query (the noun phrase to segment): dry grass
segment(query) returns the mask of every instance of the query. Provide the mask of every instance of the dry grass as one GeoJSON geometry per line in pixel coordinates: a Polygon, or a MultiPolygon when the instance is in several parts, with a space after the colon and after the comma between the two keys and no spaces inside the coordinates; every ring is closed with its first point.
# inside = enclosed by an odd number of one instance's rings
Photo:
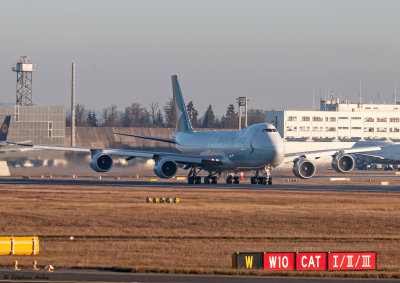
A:
{"type": "MultiPolygon", "coordinates": [[[[37,235],[40,239],[40,254],[36,258],[42,264],[52,264],[57,267],[115,267],[139,270],[221,273],[230,272],[232,253],[236,251],[378,251],[378,270],[397,277],[400,273],[400,193],[368,193],[271,191],[178,188],[170,189],[109,187],[77,187],[38,185],[0,185],[0,236],[22,236],[37,235]],[[171,196],[181,198],[180,204],[145,204],[146,196],[171,196]],[[68,241],[71,235],[76,237],[76,241],[68,241]]],[[[10,266],[15,257],[3,256],[0,260],[0,265],[10,266]]],[[[29,265],[33,257],[18,257],[22,264],[29,265]]]]}

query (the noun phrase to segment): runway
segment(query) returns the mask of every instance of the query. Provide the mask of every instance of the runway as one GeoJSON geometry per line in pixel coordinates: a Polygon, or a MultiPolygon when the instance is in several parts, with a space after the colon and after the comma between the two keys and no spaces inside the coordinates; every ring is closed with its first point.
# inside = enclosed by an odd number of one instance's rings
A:
{"type": "Polygon", "coordinates": [[[56,179],[47,179],[33,178],[27,179],[11,177],[2,177],[0,180],[0,184],[14,184],[57,185],[80,186],[112,186],[127,187],[150,188],[162,187],[163,188],[194,188],[198,189],[205,188],[216,188],[238,190],[277,190],[310,191],[332,191],[355,192],[400,192],[400,186],[396,185],[391,185],[383,186],[379,183],[369,183],[366,185],[356,181],[343,184],[338,184],[334,182],[325,181],[311,182],[311,181],[295,183],[286,183],[281,181],[270,186],[268,185],[253,185],[246,183],[232,185],[221,183],[216,185],[210,184],[196,184],[190,185],[185,182],[173,181],[162,181],[158,182],[130,180],[113,180],[105,179],[101,180],[85,179],[68,179],[64,178],[56,179]]]}
{"type": "MultiPolygon", "coordinates": [[[[382,282],[382,279],[358,278],[353,279],[345,278],[325,278],[303,277],[283,277],[253,276],[238,276],[216,275],[195,275],[177,274],[141,273],[117,272],[90,270],[57,270],[51,273],[43,271],[31,271],[27,270],[15,271],[8,269],[0,269],[0,278],[1,282],[33,282],[37,281],[46,282],[83,282],[150,282],[168,282],[191,283],[198,283],[202,282],[213,283],[239,283],[243,282],[258,283],[262,283],[266,282],[273,283],[304,283],[308,282],[317,283],[367,282],[382,282]]],[[[385,282],[398,282],[398,279],[386,279],[385,282]]]]}

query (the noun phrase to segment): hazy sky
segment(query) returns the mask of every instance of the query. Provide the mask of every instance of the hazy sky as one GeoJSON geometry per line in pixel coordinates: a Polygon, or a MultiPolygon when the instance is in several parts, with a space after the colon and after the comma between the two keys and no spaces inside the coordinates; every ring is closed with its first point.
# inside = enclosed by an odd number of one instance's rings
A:
{"type": "Polygon", "coordinates": [[[233,103],[238,95],[251,97],[250,107],[264,109],[276,108],[307,109],[312,108],[312,91],[314,87],[318,106],[320,92],[329,87],[339,94],[356,102],[359,91],[359,79],[363,81],[363,101],[376,100],[378,92],[382,101],[393,102],[394,80],[400,85],[400,1],[338,1],[283,1],[204,1],[159,1],[77,0],[59,1],[53,0],[33,1],[1,0],[0,5],[0,102],[15,102],[16,74],[9,69],[21,55],[27,55],[38,64],[38,71],[33,76],[33,102],[38,105],[70,105],[71,63],[76,62],[77,78],[77,102],[97,111],[116,103],[120,110],[135,101],[147,107],[151,101],[163,104],[172,96],[170,78],[174,74],[178,75],[186,104],[191,100],[202,115],[208,104],[212,104],[217,115],[221,117],[229,103],[233,103]]]}

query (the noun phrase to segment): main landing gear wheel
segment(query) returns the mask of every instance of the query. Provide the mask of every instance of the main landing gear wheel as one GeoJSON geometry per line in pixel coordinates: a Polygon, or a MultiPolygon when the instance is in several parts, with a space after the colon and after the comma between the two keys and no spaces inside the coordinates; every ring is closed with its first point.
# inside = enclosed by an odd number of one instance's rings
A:
{"type": "Polygon", "coordinates": [[[233,176],[229,175],[226,180],[227,185],[228,184],[232,184],[233,182],[233,176]]]}
{"type": "Polygon", "coordinates": [[[210,176],[212,177],[207,176],[205,177],[204,178],[204,184],[217,184],[217,177],[215,176],[210,176]]]}
{"type": "Polygon", "coordinates": [[[198,171],[195,165],[194,167],[192,167],[188,175],[188,184],[201,184],[201,177],[196,175],[202,170],[200,168],[198,171]]]}
{"type": "Polygon", "coordinates": [[[269,177],[268,180],[268,185],[272,185],[272,177],[269,177]]]}
{"type": "Polygon", "coordinates": [[[258,177],[258,184],[266,185],[267,181],[267,178],[265,177],[258,177]]]}

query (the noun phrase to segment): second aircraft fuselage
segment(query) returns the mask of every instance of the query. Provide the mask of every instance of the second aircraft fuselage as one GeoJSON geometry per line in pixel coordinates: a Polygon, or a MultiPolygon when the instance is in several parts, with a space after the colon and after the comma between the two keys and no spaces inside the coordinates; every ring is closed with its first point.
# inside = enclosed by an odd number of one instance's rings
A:
{"type": "Polygon", "coordinates": [[[183,132],[174,132],[173,136],[177,142],[176,146],[178,150],[184,153],[190,153],[204,155],[219,155],[224,159],[220,169],[227,170],[249,170],[261,168],[268,165],[272,167],[276,167],[282,162],[285,153],[283,141],[273,125],[263,123],[253,125],[239,131],[205,131],[183,132]]]}

